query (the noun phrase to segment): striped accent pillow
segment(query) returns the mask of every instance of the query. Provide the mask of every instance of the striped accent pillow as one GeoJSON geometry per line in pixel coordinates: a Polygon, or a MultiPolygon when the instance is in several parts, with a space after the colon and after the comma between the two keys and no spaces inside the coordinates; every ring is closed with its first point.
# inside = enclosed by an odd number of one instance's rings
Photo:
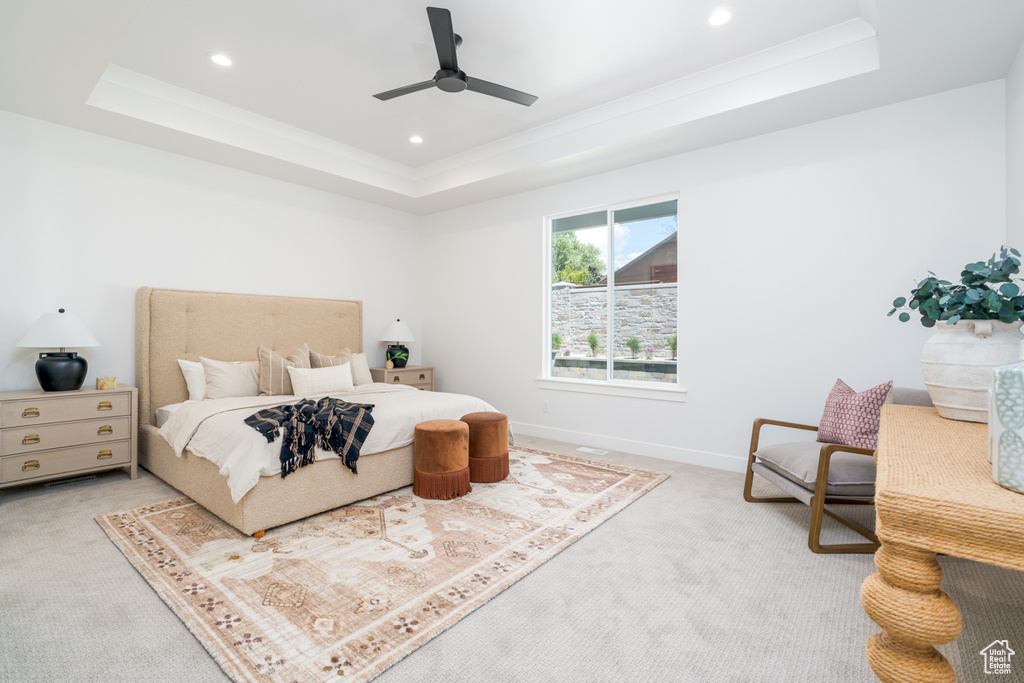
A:
{"type": "Polygon", "coordinates": [[[259,345],[258,350],[259,374],[259,395],[294,395],[293,387],[287,367],[311,368],[308,347],[295,350],[285,358],[266,346],[259,345]]]}
{"type": "Polygon", "coordinates": [[[336,355],[332,355],[324,354],[308,349],[310,360],[310,367],[315,368],[323,368],[337,366],[342,364],[351,362],[351,352],[347,347],[338,351],[336,355]]]}
{"type": "Polygon", "coordinates": [[[287,367],[296,396],[305,397],[353,391],[354,387],[351,372],[350,363],[345,362],[339,365],[321,368],[305,369],[294,367],[287,367]]]}

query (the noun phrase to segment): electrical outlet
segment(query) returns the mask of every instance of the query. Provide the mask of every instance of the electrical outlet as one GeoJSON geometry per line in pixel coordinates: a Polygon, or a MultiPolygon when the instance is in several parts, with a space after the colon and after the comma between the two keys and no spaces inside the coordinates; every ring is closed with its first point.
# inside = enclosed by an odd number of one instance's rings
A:
{"type": "Polygon", "coordinates": [[[550,412],[550,408],[549,403],[548,401],[543,401],[542,404],[542,412],[544,413],[548,413],[550,412]]]}

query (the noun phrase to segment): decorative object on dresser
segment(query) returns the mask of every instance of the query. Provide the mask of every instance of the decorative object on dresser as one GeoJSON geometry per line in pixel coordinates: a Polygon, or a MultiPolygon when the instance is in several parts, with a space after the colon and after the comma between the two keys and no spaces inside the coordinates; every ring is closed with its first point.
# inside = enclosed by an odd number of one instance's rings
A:
{"type": "Polygon", "coordinates": [[[44,313],[16,345],[22,348],[59,348],[59,352],[41,352],[35,366],[36,376],[43,391],[70,391],[80,389],[85,379],[88,367],[87,361],[75,352],[68,352],[66,348],[98,347],[99,343],[78,316],[61,308],[55,313],[44,313]]]}
{"type": "MultiPolygon", "coordinates": [[[[527,575],[667,479],[663,473],[517,447],[511,457],[514,481],[480,485],[464,498],[436,501],[414,497],[408,487],[273,529],[260,540],[247,537],[184,496],[101,516],[96,519],[112,541],[234,681],[367,681],[418,648],[519,580],[538,581],[527,575]]],[[[633,511],[630,516],[643,522],[642,511],[633,511]]]]}
{"type": "Polygon", "coordinates": [[[880,409],[886,399],[898,404],[931,405],[927,391],[892,387],[890,382],[856,394],[839,379],[828,398],[820,425],[816,426],[758,418],[753,424],[743,495],[746,501],[759,503],[800,502],[810,506],[812,511],[807,545],[814,553],[873,553],[878,547],[878,539],[872,531],[851,520],[841,517],[825,505],[833,503],[871,504],[875,494],[875,464],[872,456],[877,445],[880,409]],[[820,537],[824,515],[828,515],[868,539],[869,543],[821,544],[820,537]],[[760,432],[765,426],[770,426],[818,432],[817,440],[767,445],[760,445],[760,432]],[[759,497],[752,494],[754,473],[788,493],[790,497],[759,497]]]}
{"type": "Polygon", "coordinates": [[[1020,346],[1021,362],[1000,366],[994,369],[989,414],[989,458],[991,462],[993,479],[1002,487],[1024,494],[1024,341],[1020,346]]]}
{"type": "Polygon", "coordinates": [[[393,363],[394,368],[405,368],[410,357],[408,348],[404,346],[404,342],[416,341],[408,326],[399,319],[393,323],[391,323],[381,336],[380,341],[389,344],[386,354],[386,360],[393,363]]]}
{"type": "Polygon", "coordinates": [[[411,386],[418,389],[429,391],[434,391],[434,366],[408,366],[403,368],[370,368],[370,372],[374,382],[411,386]]]}
{"type": "Polygon", "coordinates": [[[988,392],[993,368],[1017,360],[1024,309],[1024,296],[1014,278],[1020,271],[1020,252],[1005,245],[986,262],[968,263],[962,272],[960,283],[954,285],[931,274],[912,289],[910,299],[900,297],[894,300],[889,316],[901,309],[899,321],[910,321],[912,311],[919,313],[921,325],[930,328],[943,321],[922,349],[922,372],[925,384],[940,416],[951,419],[985,423],[988,418],[988,392]]]}
{"type": "Polygon", "coordinates": [[[37,390],[0,392],[0,488],[115,468],[127,468],[132,479],[137,478],[137,392],[134,387],[122,386],[112,390],[87,389],[57,396],[37,390]]]}

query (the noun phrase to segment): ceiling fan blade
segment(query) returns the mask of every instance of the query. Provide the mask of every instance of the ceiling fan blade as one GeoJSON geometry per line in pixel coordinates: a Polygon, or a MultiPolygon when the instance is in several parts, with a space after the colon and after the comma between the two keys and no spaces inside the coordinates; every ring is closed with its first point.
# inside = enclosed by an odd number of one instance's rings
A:
{"type": "Polygon", "coordinates": [[[539,97],[532,95],[504,86],[476,78],[467,76],[468,90],[495,97],[526,106],[532,105],[539,97]]]}
{"type": "Polygon", "coordinates": [[[446,70],[459,71],[456,56],[456,42],[449,9],[428,7],[427,11],[439,62],[440,68],[446,70]]]}
{"type": "Polygon", "coordinates": [[[406,86],[373,95],[376,98],[383,101],[429,88],[435,86],[435,81],[432,79],[430,80],[406,86]]]}

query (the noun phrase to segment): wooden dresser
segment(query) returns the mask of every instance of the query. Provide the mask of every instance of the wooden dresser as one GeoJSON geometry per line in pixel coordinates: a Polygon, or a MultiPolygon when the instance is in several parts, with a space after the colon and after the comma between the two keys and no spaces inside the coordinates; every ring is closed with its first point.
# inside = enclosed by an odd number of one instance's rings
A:
{"type": "Polygon", "coordinates": [[[132,479],[137,478],[137,389],[125,385],[114,390],[85,389],[67,392],[44,392],[40,390],[9,392],[0,392],[0,488],[122,467],[127,469],[132,479]]]}
{"type": "Polygon", "coordinates": [[[434,391],[434,367],[424,366],[408,366],[404,368],[370,368],[371,375],[374,381],[390,384],[401,384],[428,391],[434,391]]]}

